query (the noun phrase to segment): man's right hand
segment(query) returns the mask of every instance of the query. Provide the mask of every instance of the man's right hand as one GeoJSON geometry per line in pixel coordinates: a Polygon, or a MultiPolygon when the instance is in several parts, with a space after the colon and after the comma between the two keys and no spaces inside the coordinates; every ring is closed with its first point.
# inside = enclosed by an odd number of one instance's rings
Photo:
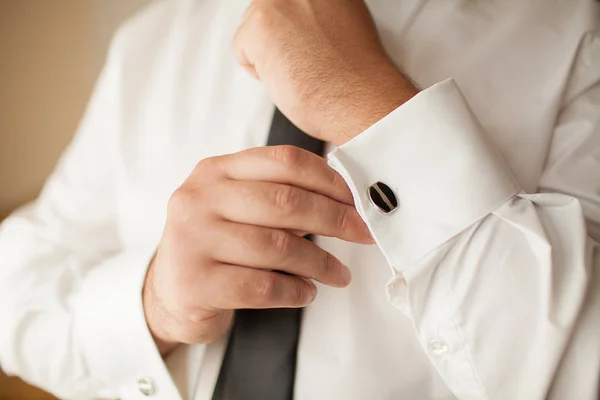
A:
{"type": "Polygon", "coordinates": [[[144,308],[148,325],[162,354],[167,353],[180,343],[206,343],[216,340],[226,333],[232,322],[234,309],[290,308],[303,307],[315,300],[317,289],[312,279],[334,287],[347,287],[351,278],[349,269],[333,256],[302,236],[312,233],[364,244],[373,244],[366,226],[353,206],[352,195],[342,178],[328,166],[324,159],[304,150],[289,146],[274,146],[251,149],[234,154],[210,158],[201,161],[181,187],[176,190],[169,201],[167,219],[160,245],[148,271],[143,293],[144,308]]]}

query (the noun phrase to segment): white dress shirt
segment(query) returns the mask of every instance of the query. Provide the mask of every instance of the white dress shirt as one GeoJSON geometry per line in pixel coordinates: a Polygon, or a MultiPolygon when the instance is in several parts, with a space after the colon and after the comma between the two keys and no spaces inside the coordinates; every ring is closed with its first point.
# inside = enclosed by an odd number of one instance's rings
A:
{"type": "MultiPolygon", "coordinates": [[[[295,396],[296,400],[475,399],[500,400],[595,399],[600,379],[600,250],[597,242],[600,234],[600,3],[590,0],[372,0],[368,3],[390,57],[424,90],[363,133],[329,154],[329,163],[344,177],[378,245],[362,246],[320,236],[316,242],[352,268],[353,282],[347,289],[336,289],[320,285],[317,300],[304,311],[298,354],[295,396]],[[379,180],[394,190],[399,208],[390,214],[380,213],[369,201],[367,188],[379,180]]],[[[174,0],[155,3],[127,23],[116,35],[104,70],[78,132],[36,202],[17,211],[2,224],[0,235],[0,367],[64,398],[210,399],[227,339],[210,345],[182,346],[163,363],[146,325],[140,295],[148,263],[161,237],[168,198],[200,159],[265,144],[274,107],[263,86],[236,64],[230,43],[248,0],[174,0]]]]}

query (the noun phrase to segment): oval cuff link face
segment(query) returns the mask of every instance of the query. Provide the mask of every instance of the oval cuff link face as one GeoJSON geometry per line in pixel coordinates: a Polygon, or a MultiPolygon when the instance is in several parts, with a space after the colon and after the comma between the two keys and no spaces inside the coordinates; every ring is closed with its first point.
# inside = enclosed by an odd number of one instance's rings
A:
{"type": "Polygon", "coordinates": [[[390,187],[385,184],[381,182],[377,182],[368,188],[368,192],[369,198],[372,204],[381,212],[385,214],[389,214],[398,208],[398,201],[395,194],[390,187]]]}

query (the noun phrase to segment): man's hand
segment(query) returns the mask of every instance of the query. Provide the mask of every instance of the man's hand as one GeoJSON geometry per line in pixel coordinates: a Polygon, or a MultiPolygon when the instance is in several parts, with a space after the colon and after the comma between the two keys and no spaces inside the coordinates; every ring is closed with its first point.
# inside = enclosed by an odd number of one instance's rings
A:
{"type": "Polygon", "coordinates": [[[306,132],[321,139],[341,145],[389,113],[417,93],[417,89],[401,74],[386,54],[380,42],[370,13],[362,0],[254,0],[246,11],[234,40],[234,47],[239,63],[266,85],[274,102],[289,119],[306,132]]]}
{"type": "Polygon", "coordinates": [[[313,301],[317,290],[313,280],[335,287],[344,287],[350,283],[350,270],[333,256],[301,236],[308,233],[337,237],[349,241],[368,244],[373,243],[365,225],[353,206],[352,196],[343,179],[329,167],[324,159],[304,150],[287,145],[249,149],[240,153],[206,159],[200,162],[184,183],[170,199],[166,224],[160,244],[147,276],[143,294],[147,322],[161,352],[165,354],[179,343],[204,343],[213,341],[225,334],[232,322],[233,310],[243,308],[284,308],[305,306],[313,301]]]}

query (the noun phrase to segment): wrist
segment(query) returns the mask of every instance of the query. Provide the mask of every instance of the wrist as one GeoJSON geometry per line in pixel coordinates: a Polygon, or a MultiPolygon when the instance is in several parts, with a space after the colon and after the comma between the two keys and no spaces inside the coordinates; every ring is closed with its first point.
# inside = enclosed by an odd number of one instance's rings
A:
{"type": "Polygon", "coordinates": [[[346,96],[346,100],[338,110],[339,115],[335,120],[344,121],[343,126],[335,126],[335,135],[329,136],[336,138],[335,144],[340,146],[358,135],[393,111],[418,93],[418,89],[407,79],[403,75],[392,63],[382,66],[375,71],[368,73],[365,78],[350,95],[346,96]]]}
{"type": "Polygon", "coordinates": [[[179,343],[171,339],[164,327],[165,322],[171,319],[163,306],[161,301],[156,294],[154,287],[154,270],[155,256],[151,262],[146,277],[142,294],[143,305],[147,326],[161,355],[166,356],[177,347],[179,343]]]}

